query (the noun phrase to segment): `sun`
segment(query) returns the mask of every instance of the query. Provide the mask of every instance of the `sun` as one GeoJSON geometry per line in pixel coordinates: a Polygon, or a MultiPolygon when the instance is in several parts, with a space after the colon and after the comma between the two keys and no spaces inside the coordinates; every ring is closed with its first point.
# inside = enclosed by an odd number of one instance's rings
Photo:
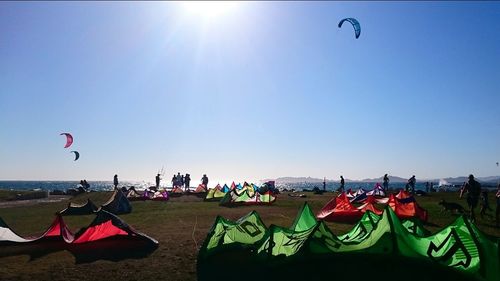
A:
{"type": "Polygon", "coordinates": [[[230,13],[240,4],[236,1],[186,1],[181,3],[185,10],[190,14],[204,20],[213,20],[230,13]]]}

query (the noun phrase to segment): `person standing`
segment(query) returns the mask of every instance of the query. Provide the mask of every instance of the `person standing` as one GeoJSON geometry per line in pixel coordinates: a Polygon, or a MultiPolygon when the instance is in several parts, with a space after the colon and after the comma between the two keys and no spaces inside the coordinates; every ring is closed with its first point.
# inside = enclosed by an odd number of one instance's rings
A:
{"type": "Polygon", "coordinates": [[[118,175],[116,173],[114,176],[113,182],[115,191],[117,188],[119,183],[118,179],[118,175]]]}
{"type": "Polygon", "coordinates": [[[177,187],[181,187],[182,183],[182,178],[180,173],[179,171],[176,177],[176,185],[177,187]]]}
{"type": "Polygon", "coordinates": [[[155,186],[156,190],[154,191],[158,191],[160,187],[160,183],[161,179],[160,174],[157,174],[155,178],[155,182],[156,184],[155,186]]]}
{"type": "Polygon", "coordinates": [[[385,174],[383,178],[383,184],[384,192],[386,193],[388,192],[389,180],[388,174],[385,174]]]}
{"type": "Polygon", "coordinates": [[[174,189],[177,185],[177,178],[175,174],[174,174],[171,181],[172,185],[172,189],[174,189]]]}
{"type": "Polygon", "coordinates": [[[187,172],[184,178],[185,191],[188,192],[189,192],[190,184],[190,176],[187,172]]]}
{"type": "Polygon", "coordinates": [[[201,180],[203,185],[204,185],[205,190],[209,189],[208,188],[208,184],[209,180],[206,174],[204,174],[201,180]]]}
{"type": "Polygon", "coordinates": [[[345,181],[342,175],[339,177],[341,178],[340,182],[340,186],[338,190],[339,192],[343,192],[345,187],[345,181]]]}
{"type": "Polygon", "coordinates": [[[326,191],[326,177],[324,177],[323,184],[323,191],[326,191]]]}
{"type": "Polygon", "coordinates": [[[474,209],[477,205],[478,204],[479,196],[481,191],[481,187],[480,183],[475,180],[473,175],[471,174],[469,177],[468,182],[465,183],[462,190],[461,189],[460,198],[461,198],[464,192],[467,192],[467,196],[466,200],[469,207],[470,213],[470,218],[472,222],[475,222],[475,218],[474,209]]]}
{"type": "Polygon", "coordinates": [[[181,184],[181,189],[184,187],[185,183],[185,179],[184,175],[181,175],[180,186],[181,184]]]}
{"type": "Polygon", "coordinates": [[[414,174],[410,179],[409,178],[406,186],[406,191],[409,192],[413,194],[415,191],[415,189],[416,179],[414,174]]]}

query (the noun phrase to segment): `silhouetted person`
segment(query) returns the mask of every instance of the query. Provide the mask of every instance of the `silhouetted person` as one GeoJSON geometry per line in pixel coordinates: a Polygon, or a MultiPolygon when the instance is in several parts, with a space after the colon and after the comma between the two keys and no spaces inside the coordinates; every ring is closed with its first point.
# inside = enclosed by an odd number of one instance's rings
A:
{"type": "Polygon", "coordinates": [[[177,185],[177,178],[175,174],[174,174],[171,181],[172,185],[172,188],[175,188],[177,185]]]}
{"type": "Polygon", "coordinates": [[[323,183],[323,191],[326,191],[326,178],[325,176],[323,183]]]}
{"type": "Polygon", "coordinates": [[[85,178],[83,181],[83,186],[87,192],[88,190],[89,192],[90,186],[90,185],[86,180],[85,178]]]}
{"type": "Polygon", "coordinates": [[[383,186],[384,192],[387,192],[388,190],[389,183],[389,179],[388,174],[385,174],[383,178],[383,186]]]}
{"type": "Polygon", "coordinates": [[[340,182],[340,186],[338,190],[339,192],[343,192],[345,187],[345,181],[342,175],[339,177],[341,178],[340,182]]]}
{"type": "Polygon", "coordinates": [[[413,194],[415,191],[415,189],[416,179],[414,174],[410,179],[409,178],[405,188],[407,192],[409,192],[413,194]]]}
{"type": "Polygon", "coordinates": [[[182,186],[182,178],[180,173],[179,171],[176,177],[177,186],[180,187],[182,186]]]}
{"type": "Polygon", "coordinates": [[[464,194],[462,193],[467,192],[467,196],[466,200],[469,207],[470,213],[470,218],[472,222],[475,222],[475,218],[474,209],[477,205],[478,204],[479,196],[481,191],[481,187],[480,183],[475,180],[473,174],[469,175],[469,180],[464,185],[462,190],[460,194],[460,198],[464,194]]]}
{"type": "Polygon", "coordinates": [[[85,192],[84,183],[82,179],[78,185],[78,191],[79,193],[83,193],[85,192]]]}
{"type": "Polygon", "coordinates": [[[114,176],[113,182],[115,190],[116,189],[117,189],[119,183],[118,179],[118,175],[116,173],[114,176]]]}
{"type": "Polygon", "coordinates": [[[160,180],[161,182],[160,174],[157,174],[155,178],[156,188],[155,192],[156,191],[158,191],[160,187],[160,180]]]}
{"type": "Polygon", "coordinates": [[[180,182],[181,188],[184,187],[185,183],[185,180],[184,175],[181,175],[181,179],[180,182]]]}
{"type": "Polygon", "coordinates": [[[201,180],[203,185],[204,185],[205,190],[207,190],[208,186],[209,179],[208,178],[206,174],[204,174],[201,180]]]}
{"type": "Polygon", "coordinates": [[[190,185],[190,175],[188,174],[186,174],[184,178],[184,183],[186,192],[187,191],[189,191],[190,185]]]}

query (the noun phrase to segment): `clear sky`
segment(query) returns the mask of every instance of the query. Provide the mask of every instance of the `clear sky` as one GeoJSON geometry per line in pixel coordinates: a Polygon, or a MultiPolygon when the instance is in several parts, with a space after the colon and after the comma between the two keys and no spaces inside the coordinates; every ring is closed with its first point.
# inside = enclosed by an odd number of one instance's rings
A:
{"type": "Polygon", "coordinates": [[[303,176],[358,179],[381,176],[385,173],[404,177],[431,178],[468,175],[487,176],[500,174],[500,168],[495,164],[500,158],[500,2],[390,2],[249,2],[233,4],[229,9],[209,16],[210,6],[198,12],[182,3],[99,2],[79,3],[0,2],[0,179],[61,180],[111,180],[115,173],[125,180],[153,180],[158,168],[165,167],[167,177],[177,172],[190,173],[196,181],[206,172],[211,180],[255,180],[285,176],[303,176]],[[357,18],[362,26],[361,38],[355,39],[351,25],[336,26],[345,17],[357,18]],[[60,132],[71,132],[76,140],[70,149],[64,149],[65,140],[60,132]],[[78,150],[82,157],[75,162],[70,150],[78,150]]]}

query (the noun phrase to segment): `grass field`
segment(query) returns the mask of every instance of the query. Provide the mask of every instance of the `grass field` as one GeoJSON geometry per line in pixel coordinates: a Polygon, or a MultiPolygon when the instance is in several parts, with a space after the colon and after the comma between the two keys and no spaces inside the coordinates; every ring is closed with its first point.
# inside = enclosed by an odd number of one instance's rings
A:
{"type": "MultiPolygon", "coordinates": [[[[139,260],[131,259],[115,262],[101,260],[85,264],[75,264],[75,258],[68,252],[64,251],[53,253],[30,262],[29,256],[15,256],[0,258],[0,280],[83,280],[159,280],[196,280],[196,261],[198,250],[218,214],[230,219],[235,220],[253,210],[257,211],[266,225],[274,224],[282,226],[290,226],[303,202],[307,201],[315,213],[332,197],[333,193],[318,195],[307,193],[307,198],[290,197],[282,193],[273,206],[253,206],[232,208],[220,207],[217,202],[205,202],[194,196],[186,196],[174,198],[167,202],[132,202],[133,208],[132,213],[119,216],[126,222],[137,230],[159,240],[159,248],[148,257],[139,260]]],[[[53,222],[55,212],[66,207],[69,201],[83,203],[88,197],[97,205],[104,203],[110,196],[111,192],[94,192],[59,202],[30,204],[19,206],[0,206],[0,216],[13,230],[22,235],[40,234],[53,222]]],[[[438,202],[442,199],[466,206],[465,199],[459,199],[457,193],[434,193],[427,197],[417,197],[418,203],[429,212],[429,224],[425,227],[434,232],[452,222],[457,215],[442,212],[438,202]]],[[[63,219],[74,232],[90,223],[95,216],[71,216],[63,219]]],[[[487,234],[500,237],[500,229],[494,227],[494,222],[491,218],[481,219],[478,214],[477,226],[487,234]]],[[[336,235],[347,232],[353,225],[347,224],[327,223],[336,235]]],[[[2,191],[0,197],[7,198],[7,192],[2,191]]],[[[490,196],[490,206],[495,207],[493,198],[490,196]]]]}

